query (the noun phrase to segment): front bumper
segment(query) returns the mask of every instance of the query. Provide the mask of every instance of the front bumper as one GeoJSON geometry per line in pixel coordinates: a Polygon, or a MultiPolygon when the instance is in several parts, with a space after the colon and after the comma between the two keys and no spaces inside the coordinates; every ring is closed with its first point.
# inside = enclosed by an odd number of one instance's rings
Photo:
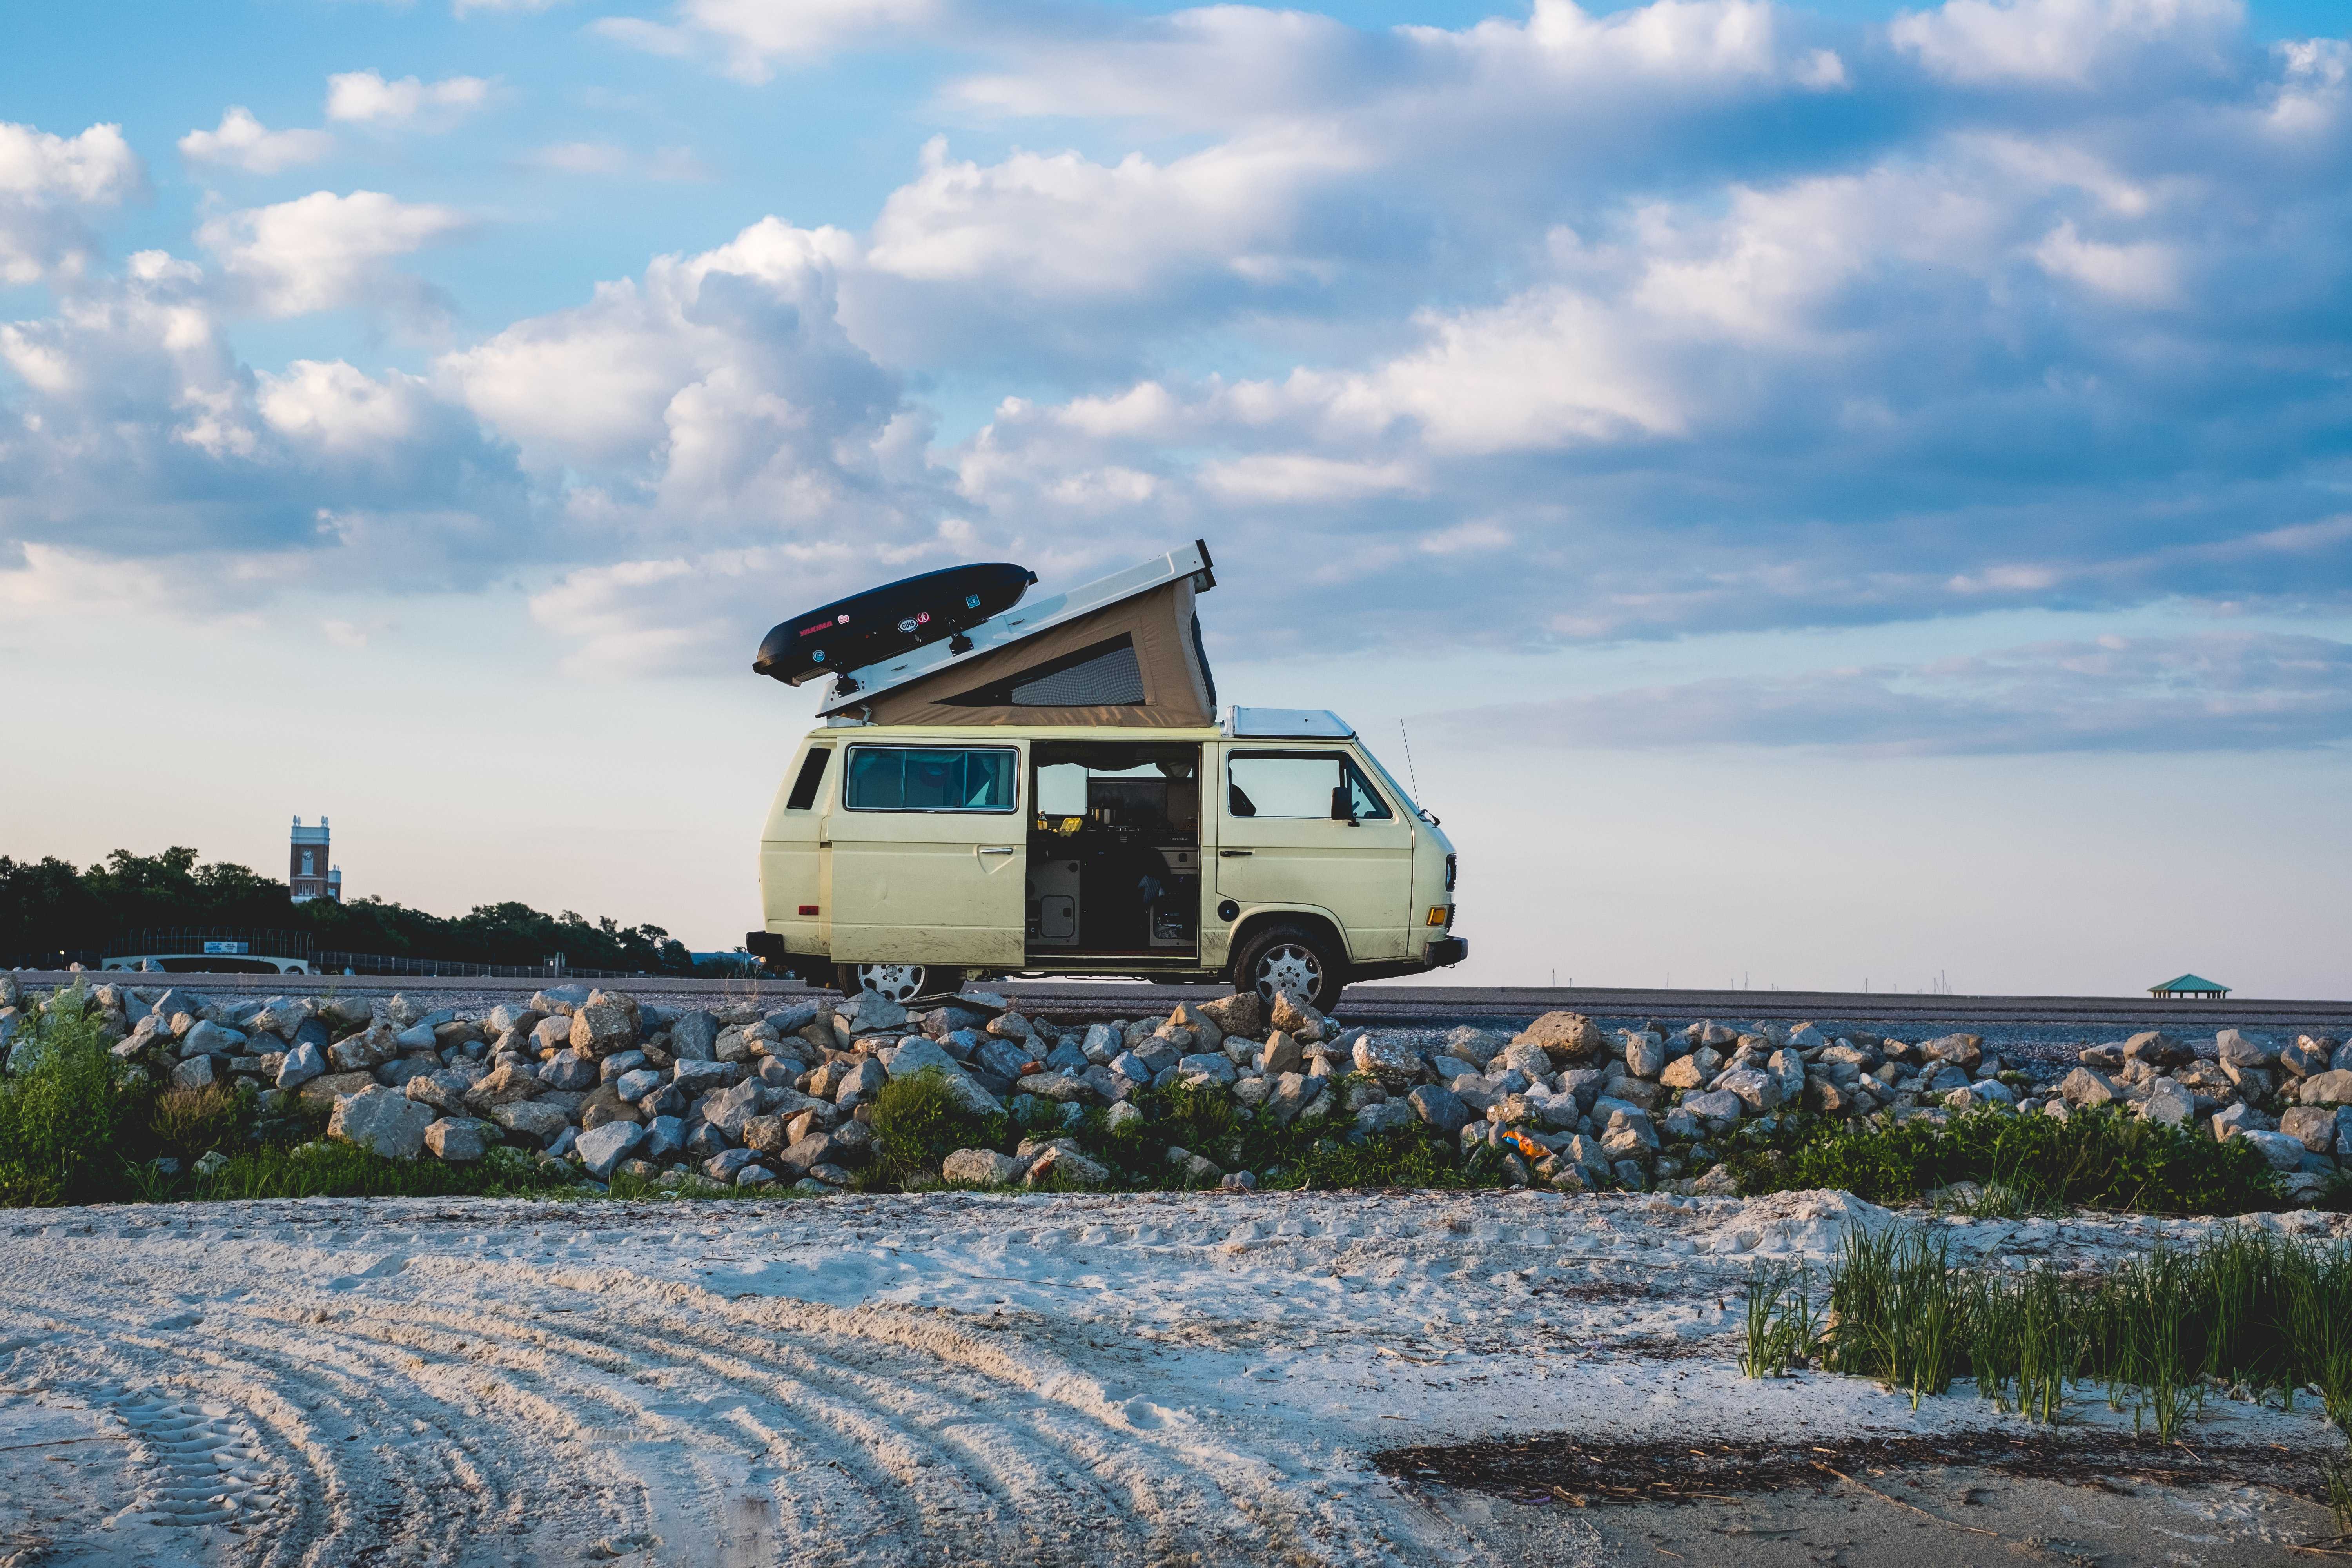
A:
{"type": "Polygon", "coordinates": [[[1426,964],[1431,969],[1448,967],[1458,964],[1466,960],[1469,944],[1465,937],[1446,936],[1433,940],[1428,945],[1426,952],[1426,964]]]}

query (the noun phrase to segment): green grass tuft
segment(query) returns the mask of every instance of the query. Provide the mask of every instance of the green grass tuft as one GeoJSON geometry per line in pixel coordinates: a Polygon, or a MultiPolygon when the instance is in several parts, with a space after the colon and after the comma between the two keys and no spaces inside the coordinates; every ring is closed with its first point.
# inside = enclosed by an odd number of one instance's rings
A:
{"type": "Polygon", "coordinates": [[[1857,1231],[1843,1238],[1831,1280],[1828,1366],[1839,1372],[1873,1377],[1919,1399],[1947,1392],[1955,1377],[1969,1375],[1981,1396],[2042,1422],[2060,1419],[2067,1387],[2078,1379],[2103,1381],[2114,1408],[2130,1407],[2163,1441],[2171,1441],[2215,1386],[2242,1386],[2291,1410],[2298,1389],[2316,1387],[2328,1417],[2343,1429],[2352,1418],[2352,1247],[2305,1246],[2243,1226],[2224,1230],[2190,1251],[2159,1247],[2096,1279],[2073,1279],[2043,1268],[1965,1270],[1951,1267],[1944,1243],[1916,1226],[1895,1226],[1874,1237],[1857,1231]]]}
{"type": "Polygon", "coordinates": [[[1743,1128],[1731,1138],[1726,1154],[1743,1194],[1835,1187],[1880,1205],[1907,1202],[1964,1180],[1985,1189],[1973,1206],[2002,1216],[2056,1212],[2071,1206],[2168,1214],[2233,1214],[2277,1208],[2284,1199],[2279,1179],[2261,1154],[2244,1142],[2217,1142],[2198,1131],[2141,1120],[2111,1105],[2077,1111],[2067,1120],[1984,1109],[1955,1116],[1943,1125],[1923,1117],[1894,1126],[1837,1122],[1802,1114],[1778,1118],[1770,1131],[1743,1128]]]}

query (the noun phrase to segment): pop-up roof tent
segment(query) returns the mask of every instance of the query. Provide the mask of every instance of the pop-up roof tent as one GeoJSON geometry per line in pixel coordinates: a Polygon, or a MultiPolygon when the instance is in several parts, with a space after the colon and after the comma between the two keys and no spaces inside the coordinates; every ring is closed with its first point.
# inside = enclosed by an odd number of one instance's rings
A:
{"type": "Polygon", "coordinates": [[[981,623],[954,642],[934,642],[898,658],[836,675],[819,712],[883,725],[961,725],[981,724],[1181,728],[1213,725],[1217,702],[1193,605],[1197,595],[1213,587],[1213,563],[1204,541],[1064,594],[1034,600],[981,623]]]}

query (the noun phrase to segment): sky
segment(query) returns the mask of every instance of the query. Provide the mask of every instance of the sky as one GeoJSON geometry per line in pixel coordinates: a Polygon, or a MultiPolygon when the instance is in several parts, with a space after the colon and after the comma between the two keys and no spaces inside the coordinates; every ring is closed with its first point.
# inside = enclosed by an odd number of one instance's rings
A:
{"type": "Polygon", "coordinates": [[[1299,9],[1095,0],[230,0],[27,9],[0,55],[0,854],[72,857],[180,844],[275,871],[289,816],[331,816],[346,888],[448,914],[504,898],[655,923],[709,949],[757,924],[757,829],[814,700],[749,673],[766,627],[838,594],[962,560],[1014,560],[1067,586],[1202,536],[1220,564],[1202,616],[1224,700],[1340,710],[1455,837],[1471,960],[1449,982],[2126,994],[2189,969],[2259,996],[2352,996],[2352,53],[2341,5],[2303,0],[1946,0],[1946,4],[1376,0],[1299,9]]]}

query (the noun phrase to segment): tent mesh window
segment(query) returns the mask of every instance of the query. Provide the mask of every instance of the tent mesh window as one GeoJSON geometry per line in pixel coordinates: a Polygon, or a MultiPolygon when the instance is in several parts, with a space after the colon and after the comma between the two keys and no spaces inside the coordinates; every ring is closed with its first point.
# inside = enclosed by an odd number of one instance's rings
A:
{"type": "Polygon", "coordinates": [[[970,707],[1094,707],[1142,704],[1147,700],[1142,673],[1131,635],[1122,634],[949,700],[953,705],[970,707]]]}

